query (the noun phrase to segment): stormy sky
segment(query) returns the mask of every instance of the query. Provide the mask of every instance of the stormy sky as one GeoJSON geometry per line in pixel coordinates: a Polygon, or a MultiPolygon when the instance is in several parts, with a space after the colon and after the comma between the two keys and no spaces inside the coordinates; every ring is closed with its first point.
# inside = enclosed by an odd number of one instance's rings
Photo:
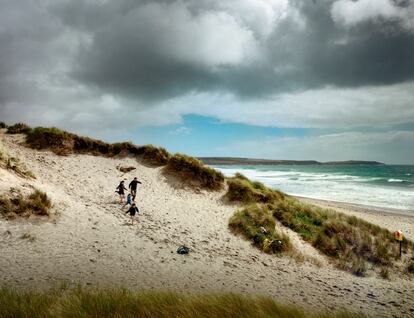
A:
{"type": "Polygon", "coordinates": [[[31,125],[55,126],[110,141],[131,140],[137,144],[152,143],[166,147],[170,150],[205,156],[237,156],[291,159],[344,160],[351,159],[378,160],[390,163],[414,164],[414,0],[182,0],[178,1],[96,0],[0,0],[0,120],[10,123],[22,121],[31,125]]]}

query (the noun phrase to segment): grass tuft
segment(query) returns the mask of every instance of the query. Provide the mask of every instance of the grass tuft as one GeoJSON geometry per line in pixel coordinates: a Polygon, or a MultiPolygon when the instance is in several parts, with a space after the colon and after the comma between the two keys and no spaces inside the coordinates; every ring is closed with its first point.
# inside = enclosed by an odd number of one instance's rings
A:
{"type": "Polygon", "coordinates": [[[10,134],[24,134],[28,133],[31,129],[31,127],[24,123],[17,123],[15,124],[7,127],[7,133],[10,134]]]}
{"type": "Polygon", "coordinates": [[[232,178],[227,179],[228,189],[226,196],[227,199],[232,202],[240,202],[244,204],[257,203],[268,203],[273,202],[276,200],[281,200],[284,198],[284,194],[279,191],[270,189],[265,186],[259,182],[255,182],[251,181],[241,174],[238,173],[232,178]]]}
{"type": "Polygon", "coordinates": [[[267,297],[261,297],[243,296],[230,293],[224,294],[183,294],[168,292],[133,292],[127,289],[85,290],[79,287],[42,293],[36,292],[19,292],[12,289],[4,288],[0,289],[0,311],[3,317],[31,317],[36,318],[45,317],[58,318],[81,317],[152,317],[156,318],[167,317],[194,318],[192,317],[209,318],[247,318],[256,317],[303,318],[307,317],[312,318],[366,317],[364,314],[340,311],[325,313],[302,309],[292,305],[282,305],[267,297]]]}
{"type": "Polygon", "coordinates": [[[168,160],[166,168],[165,167],[166,172],[172,173],[182,181],[189,185],[193,185],[212,190],[217,190],[221,189],[224,185],[224,177],[222,173],[218,171],[206,166],[200,161],[192,157],[187,156],[182,154],[176,154],[168,160]]]}
{"type": "Polygon", "coordinates": [[[251,240],[253,244],[263,251],[269,253],[278,253],[287,251],[292,248],[291,244],[287,235],[282,234],[275,230],[275,220],[265,204],[252,204],[235,213],[231,218],[229,222],[229,226],[233,233],[239,234],[243,235],[246,239],[251,240]]]}
{"type": "Polygon", "coordinates": [[[29,195],[25,197],[19,193],[11,197],[4,195],[0,196],[0,214],[8,218],[12,218],[16,216],[28,217],[31,215],[49,216],[52,205],[50,200],[45,193],[36,189],[29,195]]]}

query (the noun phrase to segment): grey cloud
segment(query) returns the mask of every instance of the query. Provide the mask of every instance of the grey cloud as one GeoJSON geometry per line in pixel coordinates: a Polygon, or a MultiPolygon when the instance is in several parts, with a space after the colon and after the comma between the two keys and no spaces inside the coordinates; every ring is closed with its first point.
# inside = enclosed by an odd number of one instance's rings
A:
{"type": "Polygon", "coordinates": [[[148,2],[122,1],[116,5],[112,2],[100,3],[79,1],[67,2],[63,7],[54,6],[53,12],[58,12],[63,21],[73,27],[77,26],[94,38],[92,44],[80,52],[77,68],[73,71],[72,76],[88,85],[118,94],[124,94],[145,100],[161,100],[192,92],[229,91],[243,98],[258,98],[281,92],[320,88],[329,85],[341,87],[357,87],[363,85],[375,85],[392,84],[414,79],[414,33],[405,32],[395,20],[381,21],[381,25],[394,29],[392,33],[383,32],[376,21],[369,21],[349,29],[337,25],[332,18],[331,8],[335,1],[314,1],[292,0],[275,19],[268,18],[267,29],[260,35],[257,19],[242,19],[237,7],[226,6],[214,1],[170,1],[148,2]],[[214,23],[205,24],[207,12],[214,23]]]}

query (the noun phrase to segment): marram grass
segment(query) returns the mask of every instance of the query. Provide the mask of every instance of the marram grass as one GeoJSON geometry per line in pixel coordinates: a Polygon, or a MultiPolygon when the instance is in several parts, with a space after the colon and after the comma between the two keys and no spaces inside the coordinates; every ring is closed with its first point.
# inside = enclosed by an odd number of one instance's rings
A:
{"type": "Polygon", "coordinates": [[[248,297],[230,293],[224,294],[184,294],[169,292],[134,292],[124,289],[86,290],[79,287],[77,288],[53,290],[49,292],[20,292],[7,288],[0,289],[0,317],[5,318],[27,317],[36,318],[57,317],[61,318],[90,317],[146,317],[166,317],[189,318],[199,317],[226,318],[274,317],[281,318],[326,318],[331,317],[335,318],[367,317],[363,314],[344,311],[326,312],[306,311],[296,306],[280,304],[269,298],[261,297],[248,297]]]}

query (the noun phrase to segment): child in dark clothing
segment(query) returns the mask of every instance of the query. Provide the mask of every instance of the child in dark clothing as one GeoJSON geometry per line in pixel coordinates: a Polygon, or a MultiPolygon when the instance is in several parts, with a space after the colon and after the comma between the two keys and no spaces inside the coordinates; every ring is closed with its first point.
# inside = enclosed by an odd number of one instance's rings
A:
{"type": "Polygon", "coordinates": [[[131,223],[133,226],[133,223],[135,216],[136,213],[139,213],[139,209],[137,208],[135,203],[132,203],[131,207],[130,207],[126,213],[129,213],[131,218],[131,223]]]}
{"type": "Polygon", "coordinates": [[[114,192],[117,192],[119,195],[120,199],[120,203],[123,203],[125,199],[125,192],[123,191],[127,190],[124,185],[124,181],[121,181],[117,188],[116,189],[118,190],[114,192]]]}

